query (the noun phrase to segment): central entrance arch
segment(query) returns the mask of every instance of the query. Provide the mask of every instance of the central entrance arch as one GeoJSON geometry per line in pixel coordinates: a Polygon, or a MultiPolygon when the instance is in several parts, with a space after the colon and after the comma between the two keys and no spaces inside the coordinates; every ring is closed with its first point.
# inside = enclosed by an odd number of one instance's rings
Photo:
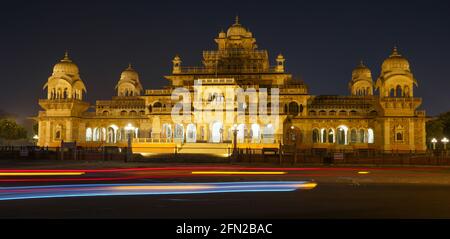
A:
{"type": "Polygon", "coordinates": [[[216,143],[218,143],[222,142],[223,126],[224,125],[220,122],[216,121],[212,124],[211,131],[211,142],[216,143]]]}

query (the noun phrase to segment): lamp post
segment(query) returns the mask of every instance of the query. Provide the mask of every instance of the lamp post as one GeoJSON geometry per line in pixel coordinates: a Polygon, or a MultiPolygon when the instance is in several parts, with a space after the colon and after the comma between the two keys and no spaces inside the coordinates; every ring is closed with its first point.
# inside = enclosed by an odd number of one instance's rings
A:
{"type": "Polygon", "coordinates": [[[433,150],[437,149],[436,148],[436,143],[438,142],[436,138],[432,138],[431,141],[431,142],[433,145],[433,150]]]}
{"type": "Polygon", "coordinates": [[[126,162],[131,161],[132,159],[132,149],[131,145],[132,139],[132,134],[131,132],[135,130],[135,126],[134,128],[130,123],[125,127],[126,132],[127,130],[128,140],[127,151],[126,162]]]}
{"type": "Polygon", "coordinates": [[[37,146],[37,143],[39,139],[39,136],[38,135],[34,135],[33,138],[34,146],[37,146]]]}
{"type": "Polygon", "coordinates": [[[238,131],[237,126],[238,125],[234,124],[232,129],[233,135],[233,157],[236,157],[237,155],[237,133],[238,131]]]}
{"type": "Polygon", "coordinates": [[[290,127],[291,131],[290,133],[291,137],[292,142],[293,140],[294,146],[296,142],[296,137],[294,129],[296,128],[293,126],[290,127]]]}
{"type": "Polygon", "coordinates": [[[449,139],[445,137],[440,141],[444,144],[444,150],[446,150],[446,144],[449,143],[449,139]]]}

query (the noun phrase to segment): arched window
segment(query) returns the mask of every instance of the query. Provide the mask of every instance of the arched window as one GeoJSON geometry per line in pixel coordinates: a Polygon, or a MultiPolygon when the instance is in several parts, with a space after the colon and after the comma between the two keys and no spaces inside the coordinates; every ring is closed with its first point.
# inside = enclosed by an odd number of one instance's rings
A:
{"type": "Polygon", "coordinates": [[[332,110],[330,111],[329,112],[330,117],[331,116],[335,116],[336,115],[336,111],[332,110]]]}
{"type": "Polygon", "coordinates": [[[374,142],[374,133],[373,129],[369,128],[368,131],[368,142],[369,144],[373,144],[374,142]]]}
{"type": "Polygon", "coordinates": [[[321,134],[321,143],[326,143],[327,141],[327,130],[323,128],[322,128],[320,132],[321,134]]]}
{"type": "Polygon", "coordinates": [[[406,97],[410,97],[409,87],[408,86],[404,86],[404,96],[406,97]]]}
{"type": "Polygon", "coordinates": [[[314,116],[316,115],[316,111],[313,110],[309,112],[309,115],[314,116]]]}
{"type": "Polygon", "coordinates": [[[392,87],[392,89],[390,89],[389,94],[390,97],[395,97],[395,91],[392,87]]]}
{"type": "Polygon", "coordinates": [[[396,87],[396,97],[403,97],[402,87],[399,85],[396,87]]]}
{"type": "Polygon", "coordinates": [[[172,138],[172,132],[171,125],[169,124],[163,124],[162,130],[161,134],[162,132],[162,138],[168,138],[168,139],[172,138]]]}
{"type": "Polygon", "coordinates": [[[105,142],[107,138],[107,135],[106,128],[101,128],[101,141],[105,142]]]}
{"type": "Polygon", "coordinates": [[[103,111],[102,115],[103,113],[103,116],[108,116],[109,114],[109,112],[107,111],[103,111]]]}
{"type": "Polygon", "coordinates": [[[145,111],[140,111],[139,114],[141,115],[145,115],[145,111]]]}
{"type": "Polygon", "coordinates": [[[132,116],[136,116],[137,114],[137,112],[133,110],[131,111],[130,112],[131,117],[132,116]]]}
{"type": "Polygon", "coordinates": [[[86,140],[87,142],[92,141],[92,139],[93,133],[91,128],[86,128],[86,140]]]}
{"type": "Polygon", "coordinates": [[[319,131],[318,129],[313,129],[312,134],[312,142],[314,143],[318,143],[320,142],[320,138],[319,131]]]}
{"type": "Polygon", "coordinates": [[[153,105],[154,108],[161,108],[162,107],[162,103],[160,102],[155,102],[153,105]]]}
{"type": "Polygon", "coordinates": [[[184,139],[184,126],[181,124],[177,124],[175,125],[174,138],[177,139],[184,139]]]}
{"type": "Polygon", "coordinates": [[[360,143],[364,143],[366,142],[365,137],[365,131],[364,129],[360,129],[359,132],[359,141],[360,143]]]}
{"type": "Polygon", "coordinates": [[[329,129],[328,134],[328,142],[331,143],[335,143],[335,134],[334,129],[329,129]]]}
{"type": "Polygon", "coordinates": [[[289,103],[289,113],[293,115],[298,115],[299,111],[299,106],[296,102],[293,102],[289,103]]]}
{"type": "Polygon", "coordinates": [[[57,130],[55,134],[55,139],[57,140],[61,139],[61,131],[59,130],[57,130]]]}
{"type": "Polygon", "coordinates": [[[93,133],[93,141],[99,141],[100,139],[100,129],[98,128],[94,128],[93,133]]]}
{"type": "Polygon", "coordinates": [[[122,116],[126,116],[127,115],[127,111],[123,110],[124,111],[121,111],[120,115],[122,116]]]}
{"type": "Polygon", "coordinates": [[[348,127],[347,127],[343,125],[337,128],[337,143],[341,145],[345,145],[348,144],[347,134],[348,132],[348,127]]]}
{"type": "Polygon", "coordinates": [[[403,141],[403,133],[401,132],[397,132],[396,135],[396,141],[403,141]]]}
{"type": "Polygon", "coordinates": [[[116,133],[116,132],[114,128],[110,127],[107,129],[107,133],[106,142],[109,143],[116,143],[116,138],[117,140],[116,133]]]}
{"type": "Polygon", "coordinates": [[[350,135],[351,141],[351,143],[356,143],[357,141],[357,133],[356,129],[352,129],[351,132],[351,137],[350,135]]]}
{"type": "Polygon", "coordinates": [[[342,116],[346,116],[347,114],[348,113],[344,110],[340,110],[342,111],[339,111],[339,115],[342,116]]]}

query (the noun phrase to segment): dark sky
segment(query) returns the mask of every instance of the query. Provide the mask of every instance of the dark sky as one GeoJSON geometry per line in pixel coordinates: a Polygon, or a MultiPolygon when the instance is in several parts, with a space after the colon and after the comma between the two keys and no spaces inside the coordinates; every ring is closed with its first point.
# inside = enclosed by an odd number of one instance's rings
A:
{"type": "Polygon", "coordinates": [[[173,55],[180,54],[184,66],[201,64],[201,51],[215,48],[214,38],[221,29],[225,30],[233,23],[236,13],[240,16],[241,23],[252,31],[257,40],[260,49],[268,49],[272,62],[280,51],[285,56],[288,71],[302,78],[309,87],[312,94],[348,94],[347,86],[352,70],[362,58],[371,69],[375,81],[378,76],[382,61],[390,54],[394,45],[398,45],[400,52],[410,60],[411,68],[419,83],[414,96],[423,97],[423,107],[430,116],[450,110],[450,1],[293,1],[185,1],[91,1],[15,1],[3,2],[0,11],[0,74],[1,78],[0,109],[22,116],[36,115],[39,108],[37,100],[46,96],[42,88],[52,71],[53,65],[63,57],[64,51],[68,49],[72,58],[78,65],[88,91],[87,100],[93,103],[98,99],[107,99],[115,94],[114,88],[121,72],[131,61],[139,73],[144,88],[159,88],[168,83],[162,76],[170,73],[173,55]]]}

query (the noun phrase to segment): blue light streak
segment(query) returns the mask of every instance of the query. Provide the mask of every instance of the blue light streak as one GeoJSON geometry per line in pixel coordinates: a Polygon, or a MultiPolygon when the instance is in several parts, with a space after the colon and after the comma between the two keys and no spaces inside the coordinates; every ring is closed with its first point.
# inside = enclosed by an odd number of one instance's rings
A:
{"type": "MultiPolygon", "coordinates": [[[[211,183],[130,183],[122,184],[84,184],[62,185],[34,186],[6,187],[0,187],[0,201],[12,200],[29,199],[60,198],[77,197],[114,196],[159,195],[173,195],[196,194],[226,193],[251,192],[285,192],[294,191],[310,184],[309,182],[301,181],[260,181],[256,182],[233,182],[211,183]]],[[[306,186],[305,189],[311,189],[306,186]]]]}

